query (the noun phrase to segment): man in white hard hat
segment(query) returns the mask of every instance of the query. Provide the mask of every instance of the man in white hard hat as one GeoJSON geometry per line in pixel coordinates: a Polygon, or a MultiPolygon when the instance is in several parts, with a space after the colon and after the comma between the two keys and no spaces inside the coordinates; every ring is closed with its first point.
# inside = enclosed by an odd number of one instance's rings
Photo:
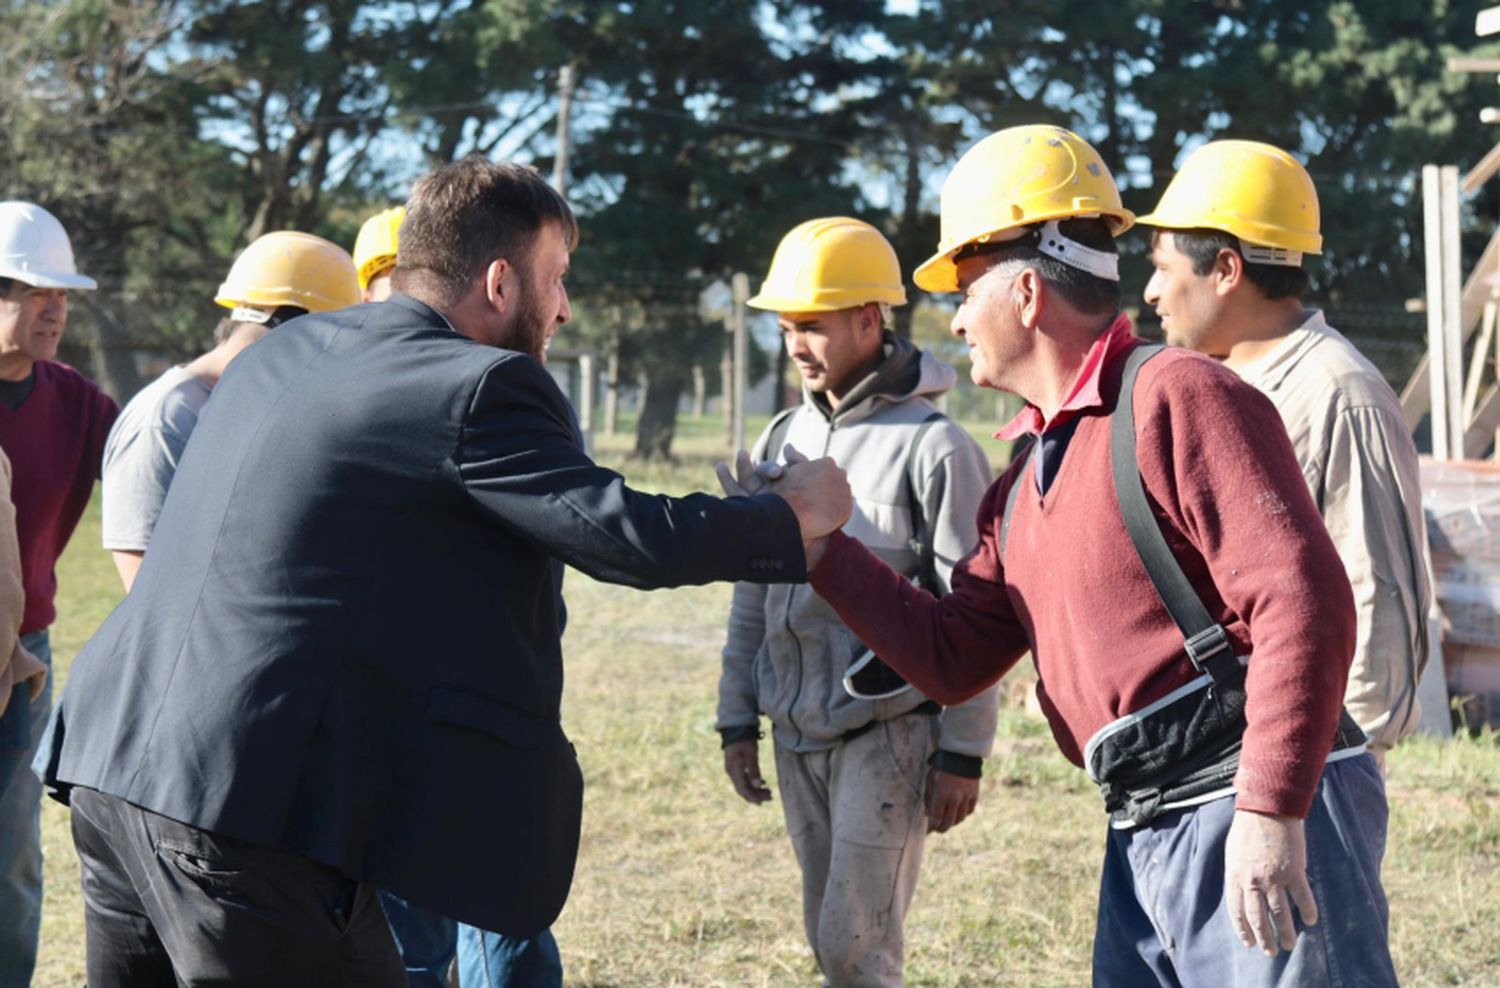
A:
{"type": "Polygon", "coordinates": [[[130,591],[177,467],[203,407],[222,374],[238,355],[286,320],[311,312],[329,312],[359,303],[359,290],[351,257],[337,245],[308,233],[280,231],[263,235],[241,252],[215,296],[215,303],[231,311],[215,329],[215,347],[189,363],[168,370],[128,402],[111,432],[103,454],[102,543],[111,553],[126,591],[130,591]]]}
{"type": "Polygon", "coordinates": [[[1309,282],[1302,259],[1322,249],[1317,191],[1307,170],[1286,151],[1257,141],[1225,140],[1204,144],[1186,159],[1153,212],[1139,219],[1152,228],[1153,274],[1143,296],[1159,313],[1167,341],[1218,359],[1272,399],[1292,440],[1309,487],[1348,571],[1359,615],[1359,636],[1344,703],[1369,736],[1370,751],[1383,763],[1384,753],[1419,726],[1417,686],[1428,660],[1427,615],[1431,600],[1417,453],[1399,401],[1382,374],[1315,309],[1304,308],[1302,298],[1309,282]]]}
{"type": "MultiPolygon", "coordinates": [[[[916,888],[926,833],[947,831],[968,817],[977,804],[983,757],[991,750],[997,717],[997,687],[946,711],[892,673],[854,637],[828,605],[805,585],[740,583],[735,586],[720,683],[717,727],[721,734],[725,769],[739,797],[754,805],[771,799],[759,763],[760,716],[769,719],[782,808],[801,872],[805,931],[822,974],[836,988],[890,988],[904,984],[904,919],[916,888]]],[[[976,540],[975,515],[991,476],[988,460],[974,439],[933,404],[955,384],[955,370],[886,329],[890,309],[906,302],[898,257],[877,228],[847,216],[802,222],[782,238],[753,307],[777,313],[784,344],[803,378],[803,401],[772,421],[753,451],[755,459],[779,461],[785,446],[828,454],[848,473],[857,508],[847,531],[934,592],[944,591],[953,566],[976,540]]]]}
{"type": "MultiPolygon", "coordinates": [[[[50,666],[51,653],[48,629],[55,617],[56,578],[54,568],[88,502],[99,471],[105,439],[118,411],[116,403],[76,370],[54,361],[67,323],[69,291],[96,289],[96,281],[77,272],[70,241],[60,222],[48,211],[30,202],[0,202],[0,447],[12,462],[14,500],[25,597],[20,644],[34,656],[50,666]]],[[[1,757],[20,765],[0,800],[0,988],[28,985],[35,965],[41,906],[42,861],[39,834],[40,784],[25,768],[51,712],[51,677],[36,698],[18,684],[0,721],[1,757]]]]}

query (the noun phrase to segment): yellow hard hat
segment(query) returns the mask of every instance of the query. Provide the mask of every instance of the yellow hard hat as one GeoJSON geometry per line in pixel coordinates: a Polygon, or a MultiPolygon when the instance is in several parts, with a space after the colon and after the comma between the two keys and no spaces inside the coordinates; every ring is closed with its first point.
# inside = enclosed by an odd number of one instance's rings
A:
{"type": "Polygon", "coordinates": [[[383,211],[369,218],[361,227],[354,246],[353,261],[357,269],[360,289],[367,289],[371,281],[395,265],[398,243],[398,234],[405,212],[404,207],[397,206],[383,211]]]}
{"type": "MultiPolygon", "coordinates": [[[[1247,245],[1315,255],[1321,252],[1320,215],[1316,189],[1305,168],[1287,152],[1265,143],[1237,140],[1208,142],[1190,154],[1167,186],[1155,210],[1139,219],[1142,224],[1171,229],[1207,228],[1230,233],[1247,245]]],[[[1266,263],[1300,264],[1300,259],[1268,257],[1266,263]]]]}
{"type": "Polygon", "coordinates": [[[352,259],[342,248],[320,237],[301,232],[279,231],[263,235],[246,248],[235,261],[213,300],[219,305],[228,308],[252,308],[270,310],[283,306],[296,306],[312,312],[331,311],[360,303],[360,288],[352,259]]]}
{"type": "Polygon", "coordinates": [[[941,189],[940,239],[936,254],[915,269],[914,282],[928,292],[951,292],[959,289],[954,254],[969,244],[1014,239],[1021,231],[1046,221],[1098,216],[1106,221],[1116,237],[1133,225],[1134,215],[1123,206],[1116,183],[1097,151],[1079,136],[1064,128],[1047,125],[1029,125],[1005,129],[986,137],[962,156],[941,189]]]}
{"type": "Polygon", "coordinates": [[[821,312],[841,310],[870,303],[905,304],[906,296],[897,255],[885,237],[872,225],[846,216],[814,219],[796,226],[781,239],[760,292],[746,303],[755,308],[778,312],[821,312]]]}

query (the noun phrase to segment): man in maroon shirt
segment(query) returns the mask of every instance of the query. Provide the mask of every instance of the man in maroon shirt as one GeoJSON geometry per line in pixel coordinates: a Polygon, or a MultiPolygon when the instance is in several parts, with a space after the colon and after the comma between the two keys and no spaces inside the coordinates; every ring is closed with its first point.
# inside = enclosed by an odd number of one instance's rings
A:
{"type": "MultiPolygon", "coordinates": [[[[4,202],[0,204],[0,446],[13,465],[12,499],[15,506],[25,601],[20,631],[23,648],[50,665],[49,627],[55,616],[56,579],[54,568],[86,506],[100,469],[104,443],[119,408],[80,373],[54,361],[67,319],[69,290],[93,290],[97,283],[77,273],[68,236],[53,214],[29,202],[4,202]]],[[[0,796],[0,988],[29,985],[35,963],[41,910],[40,783],[27,767],[51,712],[52,677],[37,698],[17,686],[0,720],[0,758],[18,761],[10,784],[0,796]]]]}
{"type": "Polygon", "coordinates": [[[1356,632],[1352,593],[1273,405],[1229,371],[1188,351],[1166,350],[1141,366],[1132,392],[1122,393],[1126,361],[1140,346],[1122,315],[1114,241],[1133,221],[1097,151],[1061,127],[1019,127],[992,135],[965,155],[943,186],[940,250],[914,274],[920,288],[964,295],[951,328],[970,348],[975,383],[1020,394],[1028,405],[1002,436],[1035,435],[1033,455],[1014,465],[990,490],[979,514],[979,544],[954,571],[950,594],[936,600],[890,570],[858,542],[837,531],[807,549],[811,583],[862,640],[921,691],[943,703],[959,702],[995,682],[1029,649],[1038,668],[1038,696],[1062,752],[1099,782],[1111,814],[1094,949],[1094,982],[1100,985],[1395,985],[1379,864],[1386,807],[1380,777],[1357,729],[1341,731],[1342,697],[1356,632]],[[1111,465],[1111,414],[1121,399],[1134,409],[1135,462],[1151,517],[1225,648],[1193,659],[1127,531],[1111,465]]]}

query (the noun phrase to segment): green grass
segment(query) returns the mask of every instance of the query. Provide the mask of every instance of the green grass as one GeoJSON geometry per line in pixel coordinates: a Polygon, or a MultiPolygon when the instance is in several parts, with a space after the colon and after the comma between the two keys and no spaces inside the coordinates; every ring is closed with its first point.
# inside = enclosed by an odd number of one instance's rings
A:
{"type": "MultiPolygon", "coordinates": [[[[776,803],[754,808],[735,798],[722,772],[712,716],[729,589],[723,586],[645,593],[604,585],[570,573],[565,718],[587,776],[583,848],[571,900],[556,928],[570,985],[593,988],[815,985],[813,963],[801,931],[797,870],[776,803]]],[[[1074,986],[1086,984],[1105,822],[1092,786],[1056,752],[1045,725],[1026,709],[1030,672],[1024,668],[1008,684],[996,752],[987,764],[979,812],[953,833],[931,840],[908,928],[909,983],[915,986],[1074,986]]],[[[1444,745],[1418,739],[1389,758],[1392,819],[1385,871],[1398,969],[1407,986],[1495,984],[1500,957],[1500,736],[1489,734],[1444,745]]],[[[76,866],[64,810],[48,801],[43,814],[47,889],[38,988],[82,984],[83,932],[76,866]]],[[[120,596],[111,565],[98,546],[98,512],[89,515],[60,566],[62,593],[54,638],[60,679],[77,649],[120,596]]],[[[630,438],[601,439],[602,457],[645,487],[680,492],[708,485],[719,450],[717,427],[680,431],[678,467],[642,470],[622,457],[630,438]]]]}

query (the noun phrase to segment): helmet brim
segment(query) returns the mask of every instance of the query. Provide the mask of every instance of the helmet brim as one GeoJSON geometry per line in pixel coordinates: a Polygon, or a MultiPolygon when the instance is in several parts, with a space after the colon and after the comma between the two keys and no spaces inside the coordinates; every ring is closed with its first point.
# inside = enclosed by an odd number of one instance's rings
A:
{"type": "Polygon", "coordinates": [[[26,271],[16,271],[0,269],[0,278],[8,278],[39,288],[81,290],[97,290],[98,286],[96,280],[79,274],[26,271]]]}

